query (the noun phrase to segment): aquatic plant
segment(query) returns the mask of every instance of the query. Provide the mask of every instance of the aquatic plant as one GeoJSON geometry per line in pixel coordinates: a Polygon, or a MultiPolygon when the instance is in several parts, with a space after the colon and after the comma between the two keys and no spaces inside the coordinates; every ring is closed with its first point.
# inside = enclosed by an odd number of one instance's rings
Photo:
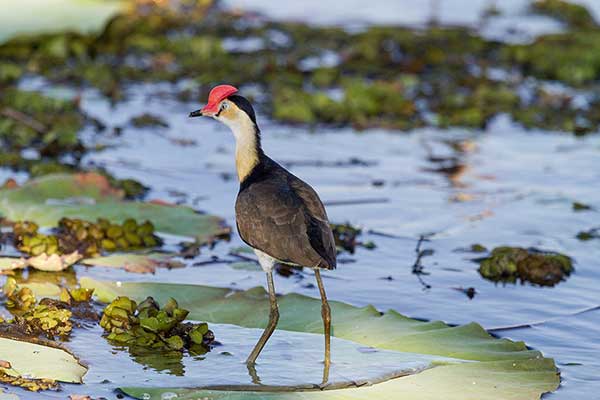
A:
{"type": "Polygon", "coordinates": [[[119,296],[112,301],[104,310],[100,323],[107,334],[107,339],[120,344],[166,350],[178,350],[189,349],[193,350],[199,346],[207,349],[214,339],[214,335],[206,323],[195,324],[183,322],[188,315],[188,311],[180,308],[175,299],[170,297],[162,309],[152,297],[148,297],[142,302],[138,304],[127,297],[119,296]]]}
{"type": "Polygon", "coordinates": [[[509,282],[514,283],[519,279],[524,282],[529,282],[543,286],[553,286],[568,277],[574,271],[572,259],[565,255],[554,252],[542,251],[531,248],[528,249],[516,247],[509,247],[505,246],[494,248],[488,257],[481,259],[479,271],[483,278],[497,282],[509,282]]]}

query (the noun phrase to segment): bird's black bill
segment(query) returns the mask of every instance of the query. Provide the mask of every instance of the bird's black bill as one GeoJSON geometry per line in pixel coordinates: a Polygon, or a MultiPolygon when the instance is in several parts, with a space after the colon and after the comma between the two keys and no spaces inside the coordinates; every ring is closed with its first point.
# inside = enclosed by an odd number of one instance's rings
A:
{"type": "Polygon", "coordinates": [[[189,114],[190,119],[192,117],[199,117],[203,115],[201,110],[197,110],[192,112],[189,114]]]}

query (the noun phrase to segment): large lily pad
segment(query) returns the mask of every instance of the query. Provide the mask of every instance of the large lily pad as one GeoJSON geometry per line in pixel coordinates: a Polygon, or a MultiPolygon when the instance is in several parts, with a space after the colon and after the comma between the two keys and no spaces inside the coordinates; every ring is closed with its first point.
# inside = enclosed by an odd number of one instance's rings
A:
{"type": "Polygon", "coordinates": [[[123,192],[110,186],[107,179],[101,175],[93,173],[84,174],[53,174],[34,179],[17,188],[0,190],[0,214],[11,220],[29,220],[45,227],[54,227],[62,217],[79,218],[89,220],[104,218],[120,223],[129,217],[138,220],[149,220],[154,224],[157,231],[170,234],[192,237],[201,242],[209,242],[216,236],[230,232],[223,220],[218,217],[199,213],[188,207],[123,200],[123,192]]]}
{"type": "MultiPolygon", "coordinates": [[[[207,389],[122,388],[124,392],[135,397],[158,399],[167,393],[176,393],[180,398],[275,399],[320,398],[327,399],[365,398],[376,399],[491,399],[538,399],[542,393],[555,390],[560,382],[553,360],[545,358],[537,351],[527,349],[524,343],[494,338],[476,323],[453,327],[440,322],[424,322],[411,319],[392,311],[382,314],[371,306],[360,308],[338,302],[331,302],[333,317],[333,336],[381,349],[457,358],[474,362],[436,366],[414,375],[392,380],[364,388],[296,393],[211,391],[207,389]]],[[[81,282],[82,287],[93,288],[101,301],[111,301],[115,296],[126,295],[139,300],[151,294],[161,303],[171,296],[177,297],[180,305],[190,311],[189,318],[216,323],[226,323],[253,328],[265,327],[268,314],[268,296],[262,288],[235,293],[228,289],[189,285],[150,283],[112,283],[83,278],[81,282]]],[[[313,333],[321,333],[320,300],[294,294],[279,297],[281,319],[278,328],[284,330],[313,333]]]]}
{"type": "Polygon", "coordinates": [[[87,368],[80,363],[77,358],[63,348],[20,340],[15,337],[6,336],[2,334],[0,337],[0,359],[10,363],[10,368],[0,368],[0,371],[11,376],[18,377],[23,377],[35,379],[49,379],[57,381],[72,383],[81,383],[83,375],[87,372],[87,368]]]}
{"type": "Polygon", "coordinates": [[[0,43],[17,34],[28,34],[69,30],[74,30],[82,32],[96,31],[102,28],[107,19],[124,9],[125,1],[115,1],[95,0],[89,1],[67,0],[53,0],[51,4],[43,0],[2,0],[2,12],[0,16],[0,43]],[[23,10],[30,10],[24,13],[23,10]]]}

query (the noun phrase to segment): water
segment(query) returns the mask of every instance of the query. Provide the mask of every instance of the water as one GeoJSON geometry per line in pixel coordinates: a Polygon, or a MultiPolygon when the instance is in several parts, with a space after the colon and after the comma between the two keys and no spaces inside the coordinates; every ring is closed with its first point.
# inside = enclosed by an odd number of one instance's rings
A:
{"type": "MultiPolygon", "coordinates": [[[[399,1],[379,0],[368,1],[368,5],[362,0],[307,0],[300,2],[275,2],[268,0],[226,0],[224,4],[230,8],[251,11],[257,11],[271,18],[287,20],[309,21],[313,24],[337,24],[353,28],[359,28],[365,25],[376,24],[422,26],[433,20],[450,25],[469,26],[480,29],[484,37],[514,42],[528,42],[538,35],[562,31],[562,25],[554,20],[544,17],[528,15],[529,0],[406,0],[399,1]],[[501,14],[482,22],[482,17],[492,4],[501,14]]],[[[597,19],[600,17],[600,2],[593,0],[580,0],[572,2],[586,5],[597,19]]]]}
{"type": "MultiPolygon", "coordinates": [[[[598,211],[573,213],[572,201],[581,201],[600,209],[599,181],[600,137],[577,138],[563,133],[527,132],[500,117],[484,132],[426,129],[411,133],[374,131],[290,128],[269,122],[259,114],[265,151],[314,186],[326,203],[362,199],[386,200],[370,204],[328,206],[329,218],[336,223],[348,221],[389,237],[373,233],[362,238],[376,242],[376,250],[359,249],[355,255],[342,254],[339,269],[323,273],[329,298],[359,305],[373,304],[381,310],[394,309],[408,316],[458,324],[475,321],[490,329],[538,322],[534,327],[496,331],[501,336],[524,341],[557,360],[565,385],[550,398],[567,399],[588,395],[598,388],[598,336],[599,310],[570,315],[598,305],[596,286],[600,279],[597,261],[600,257],[599,241],[582,242],[574,238],[578,231],[599,225],[598,211]],[[456,251],[477,242],[490,248],[500,245],[532,246],[562,252],[574,257],[576,273],[552,289],[518,284],[494,284],[479,277],[473,254],[456,251]],[[434,234],[422,247],[434,250],[433,256],[423,258],[425,287],[412,272],[418,236],[434,234]],[[460,173],[452,176],[431,171],[440,166],[431,158],[455,157],[463,166],[460,173]],[[345,167],[311,166],[311,161],[348,161],[354,159],[371,161],[365,165],[353,163],[345,167]],[[457,289],[473,287],[477,293],[472,300],[457,289]]],[[[146,112],[162,116],[171,126],[163,131],[140,130],[126,127],[117,147],[92,156],[87,161],[102,164],[119,177],[136,177],[153,188],[148,198],[183,202],[226,218],[229,224],[235,227],[233,206],[237,189],[233,159],[233,139],[227,130],[212,120],[186,118],[199,104],[183,104],[172,100],[170,85],[131,87],[127,101],[114,107],[92,91],[84,94],[82,104],[86,111],[111,125],[125,126],[130,117],[146,112]],[[198,145],[182,147],[172,139],[194,139],[198,145]]],[[[214,255],[226,258],[229,249],[242,244],[235,233],[231,243],[219,243],[214,250],[206,250],[186,268],[142,276],[101,268],[79,269],[78,274],[103,279],[136,280],[203,284],[244,289],[264,284],[264,274],[258,270],[234,268],[224,264],[190,266],[214,255]]],[[[319,297],[310,270],[288,278],[276,277],[277,292],[296,292],[319,297]]]]}
{"type": "MultiPolygon", "coordinates": [[[[323,369],[323,354],[321,346],[315,346],[315,342],[322,343],[322,335],[277,331],[273,335],[251,375],[246,366],[245,359],[260,336],[263,330],[242,328],[233,325],[211,324],[211,328],[222,345],[218,345],[211,352],[201,355],[186,355],[180,358],[156,356],[156,349],[149,354],[134,350],[130,352],[103,339],[99,339],[103,329],[98,326],[77,330],[70,339],[69,348],[81,356],[82,361],[89,365],[89,370],[84,378],[84,386],[63,384],[63,392],[44,392],[48,398],[64,399],[65,393],[85,393],[108,398],[115,398],[114,388],[130,386],[163,387],[190,387],[254,385],[257,379],[263,385],[289,386],[306,385],[312,386],[321,384],[323,369]]],[[[331,350],[333,355],[328,384],[349,384],[353,382],[375,382],[389,375],[405,375],[417,373],[430,366],[434,362],[464,362],[460,360],[418,354],[379,350],[360,346],[353,342],[332,338],[331,350]]],[[[23,400],[39,396],[22,390],[14,390],[23,400]]]]}
{"type": "MultiPolygon", "coordinates": [[[[338,270],[323,273],[329,298],[359,305],[373,304],[382,311],[393,309],[412,317],[443,321],[454,324],[476,321],[500,336],[523,341],[557,361],[563,380],[560,390],[546,397],[553,399],[589,398],[600,390],[598,354],[600,350],[600,314],[597,287],[600,280],[600,240],[581,242],[574,237],[580,231],[600,225],[599,211],[572,212],[572,201],[584,202],[600,210],[600,139],[597,135],[580,138],[557,132],[527,132],[500,116],[485,132],[425,129],[409,133],[372,130],[357,133],[351,129],[293,128],[270,122],[259,113],[265,151],[315,187],[325,202],[333,204],[351,200],[378,200],[361,204],[327,206],[332,222],[349,221],[373,232],[361,237],[376,242],[376,250],[358,249],[355,255],[342,254],[338,270]],[[551,289],[523,284],[494,284],[479,277],[473,254],[456,250],[478,242],[490,248],[500,245],[530,246],[567,253],[576,260],[574,275],[551,289]],[[432,234],[422,246],[435,252],[421,261],[427,274],[418,277],[412,273],[418,237],[432,234]],[[315,165],[317,161],[345,162],[346,166],[315,165]],[[458,288],[475,288],[475,298],[470,299],[458,288]],[[453,166],[453,174],[439,168],[453,166]],[[530,324],[514,330],[501,328],[530,324]],[[350,162],[363,159],[367,164],[350,162]]],[[[117,146],[85,160],[102,164],[119,177],[133,177],[152,187],[149,198],[178,201],[226,218],[229,224],[235,227],[233,207],[238,187],[233,160],[233,139],[227,130],[212,120],[186,118],[200,104],[183,104],[173,100],[174,86],[167,85],[129,87],[128,100],[114,107],[94,91],[84,92],[82,103],[85,110],[111,126],[125,126],[123,136],[111,139],[117,146]],[[127,128],[128,119],[145,112],[159,115],[171,124],[169,129],[156,131],[127,128]],[[174,139],[196,140],[197,146],[180,146],[174,139]]],[[[317,18],[316,23],[377,23],[424,24],[432,14],[427,1],[388,2],[373,0],[366,11],[360,2],[347,3],[331,0],[305,2],[301,6],[255,0],[243,3],[244,8],[256,9],[278,18],[292,19],[317,18]]],[[[90,386],[64,386],[67,391],[115,398],[111,390],[119,382],[137,381],[142,376],[146,383],[175,385],[189,378],[131,363],[128,352],[115,350],[98,338],[98,327],[73,341],[74,348],[85,354],[92,367],[86,381],[90,386]],[[112,384],[99,383],[109,375],[112,384]],[[127,374],[119,375],[126,362],[127,374]]],[[[206,249],[184,269],[160,270],[154,275],[137,275],[100,268],[77,268],[78,275],[104,279],[192,283],[244,289],[266,284],[261,270],[236,268],[228,264],[191,265],[215,255],[225,258],[231,248],[242,244],[235,233],[231,243],[220,243],[212,250],[206,249]]],[[[524,0],[495,2],[505,14],[481,29],[486,35],[511,40],[527,40],[539,33],[560,30],[561,26],[547,19],[523,18],[524,0]],[[524,33],[511,38],[506,32],[518,25],[524,33]]],[[[447,23],[476,24],[486,1],[448,0],[440,3],[438,18],[447,23]]],[[[275,284],[279,293],[295,292],[318,297],[310,270],[285,278],[277,276],[275,284]]],[[[237,345],[235,339],[207,356],[206,365],[217,368],[225,350],[242,359],[252,341],[246,338],[237,345]]],[[[232,327],[216,326],[217,339],[255,334],[232,327]]],[[[274,351],[283,349],[284,336],[269,344],[274,351]]],[[[600,2],[586,0],[596,14],[600,16],[600,2]]],[[[88,141],[104,140],[90,131],[83,132],[88,141]]],[[[47,89],[41,81],[28,81],[25,86],[47,89]]],[[[238,7],[243,4],[237,0],[228,0],[227,4],[238,7]]],[[[242,368],[235,372],[240,379],[247,379],[242,368]]],[[[183,359],[183,367],[200,360],[183,359]]],[[[52,91],[68,97],[69,90],[52,91]]],[[[189,367],[185,373],[203,373],[189,367]]],[[[1,170],[1,178],[13,174],[1,170]]]]}

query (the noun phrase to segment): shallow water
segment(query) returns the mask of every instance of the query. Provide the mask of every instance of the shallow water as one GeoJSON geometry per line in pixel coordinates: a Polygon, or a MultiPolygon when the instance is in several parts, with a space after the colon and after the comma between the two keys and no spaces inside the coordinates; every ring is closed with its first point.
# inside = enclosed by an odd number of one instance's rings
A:
{"type": "MultiPolygon", "coordinates": [[[[130,386],[149,387],[197,387],[221,385],[255,385],[257,378],[261,385],[293,386],[302,385],[320,385],[322,380],[323,360],[322,346],[315,346],[315,342],[322,343],[322,335],[277,331],[273,335],[251,375],[246,366],[245,359],[263,330],[242,328],[232,325],[210,324],[216,338],[223,343],[204,355],[186,355],[181,358],[157,356],[154,350],[150,355],[111,345],[108,341],[99,338],[103,330],[98,325],[90,329],[78,330],[67,345],[91,367],[84,378],[84,385],[63,385],[63,392],[44,392],[48,398],[64,399],[66,394],[82,393],[109,398],[115,398],[114,388],[130,386]]],[[[332,362],[328,384],[374,382],[389,375],[413,374],[432,366],[432,362],[463,362],[454,359],[416,354],[380,350],[361,346],[353,342],[332,338],[332,362]]],[[[36,394],[15,390],[22,399],[39,398],[36,394]]]]}
{"type": "MultiPolygon", "coordinates": [[[[578,231],[600,225],[598,211],[572,212],[572,201],[580,201],[600,209],[600,168],[600,136],[576,137],[559,133],[526,132],[501,117],[484,132],[423,130],[409,134],[401,132],[336,130],[325,128],[310,130],[280,126],[259,117],[265,151],[314,186],[326,203],[365,199],[378,200],[370,204],[328,205],[329,218],[335,222],[349,221],[377,233],[365,234],[362,239],[376,242],[376,250],[358,249],[355,255],[341,254],[338,270],[323,273],[329,298],[359,305],[373,304],[381,310],[393,309],[412,317],[444,321],[455,324],[477,321],[489,330],[537,322],[534,327],[495,331],[501,336],[524,341],[556,360],[562,371],[563,387],[550,398],[569,399],[591,394],[598,389],[598,342],[600,309],[571,315],[599,305],[598,296],[600,241],[581,242],[574,237],[578,231]],[[532,246],[565,253],[575,258],[575,274],[551,289],[524,284],[496,284],[483,280],[477,273],[476,254],[456,251],[477,242],[490,248],[500,245],[532,246]],[[435,252],[421,261],[427,274],[417,277],[412,272],[418,238],[424,234],[433,234],[422,246],[435,252]],[[444,157],[455,157],[464,167],[453,176],[435,171],[444,157]],[[475,287],[476,295],[471,300],[459,288],[475,287]],[[346,162],[346,166],[315,165],[315,161],[346,162]]],[[[153,188],[148,198],[178,201],[226,218],[230,226],[235,226],[233,208],[237,187],[233,159],[233,137],[213,120],[187,119],[187,113],[199,105],[179,103],[171,99],[171,85],[130,87],[129,100],[113,108],[95,92],[85,92],[82,103],[86,111],[113,126],[125,126],[131,117],[146,112],[162,116],[171,126],[163,130],[143,130],[125,127],[122,137],[112,140],[120,145],[89,157],[87,161],[102,164],[119,177],[135,177],[153,188]],[[196,140],[198,145],[182,147],[172,139],[196,140]]],[[[189,268],[159,271],[154,275],[137,275],[102,268],[78,269],[78,275],[106,279],[194,283],[243,289],[265,284],[262,271],[223,264],[191,265],[215,255],[226,258],[229,250],[242,244],[235,233],[231,243],[220,243],[212,250],[204,249],[200,257],[187,263],[189,268]]],[[[276,277],[276,290],[281,293],[294,292],[319,297],[310,270],[286,278],[276,277]]],[[[87,140],[96,140],[90,131],[87,140]]]]}

